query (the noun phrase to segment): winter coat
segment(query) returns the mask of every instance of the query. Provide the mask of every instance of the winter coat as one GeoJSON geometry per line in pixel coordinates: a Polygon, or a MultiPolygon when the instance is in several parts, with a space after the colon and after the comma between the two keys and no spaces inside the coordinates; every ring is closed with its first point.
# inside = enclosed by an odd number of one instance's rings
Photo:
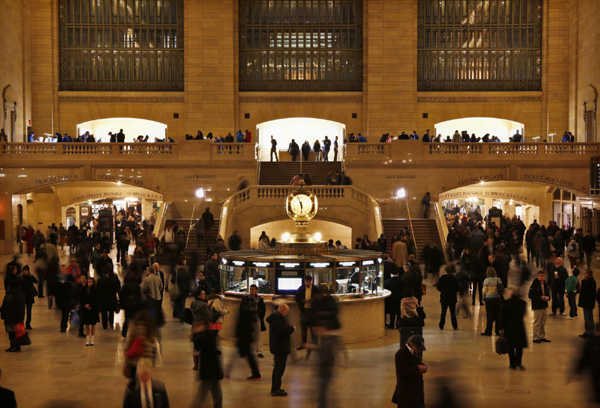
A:
{"type": "Polygon", "coordinates": [[[593,276],[588,279],[581,280],[581,290],[579,298],[578,306],[585,309],[594,309],[596,302],[596,282],[593,276]]]}
{"type": "Polygon", "coordinates": [[[501,313],[501,318],[504,335],[508,340],[509,344],[513,347],[518,348],[525,348],[528,346],[527,337],[523,320],[527,306],[527,302],[517,296],[512,296],[504,302],[501,313]]]}
{"type": "Polygon", "coordinates": [[[20,287],[18,288],[12,288],[7,291],[0,309],[0,314],[3,321],[4,319],[5,326],[14,326],[19,323],[24,321],[25,315],[25,295],[20,287]]]}
{"type": "Polygon", "coordinates": [[[287,323],[285,317],[281,315],[278,311],[275,311],[266,319],[270,326],[269,338],[270,342],[270,352],[274,355],[286,355],[290,353],[291,349],[291,335],[294,331],[294,327],[288,324],[287,323]]]}

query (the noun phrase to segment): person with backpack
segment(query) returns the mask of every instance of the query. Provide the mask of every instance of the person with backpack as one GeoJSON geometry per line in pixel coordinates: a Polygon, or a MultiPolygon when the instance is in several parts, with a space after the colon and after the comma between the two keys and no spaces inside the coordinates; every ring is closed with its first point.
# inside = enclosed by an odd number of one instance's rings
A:
{"type": "Polygon", "coordinates": [[[492,326],[494,322],[496,322],[495,329],[496,335],[500,335],[501,323],[500,319],[502,296],[504,289],[501,279],[497,277],[496,270],[492,267],[488,267],[486,271],[486,278],[483,284],[483,292],[486,309],[486,319],[487,323],[485,331],[480,335],[485,336],[492,336],[492,326]]]}
{"type": "Polygon", "coordinates": [[[572,268],[577,267],[580,259],[580,246],[576,239],[572,238],[569,242],[568,246],[567,247],[567,254],[571,267],[572,268]]]}

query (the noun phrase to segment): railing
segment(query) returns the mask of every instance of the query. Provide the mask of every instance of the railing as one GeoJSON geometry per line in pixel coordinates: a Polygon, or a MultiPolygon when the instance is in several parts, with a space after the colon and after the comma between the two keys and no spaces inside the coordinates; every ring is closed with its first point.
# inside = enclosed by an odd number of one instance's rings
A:
{"type": "Polygon", "coordinates": [[[600,143],[453,143],[424,143],[420,141],[395,141],[391,143],[348,143],[345,147],[344,161],[350,162],[355,161],[384,161],[392,159],[401,160],[419,160],[444,159],[453,160],[457,157],[470,157],[482,160],[509,160],[519,158],[524,158],[536,160],[554,160],[563,158],[567,160],[572,157],[587,158],[600,154],[600,143]]]}
{"type": "Polygon", "coordinates": [[[439,202],[432,202],[435,212],[435,217],[438,231],[442,248],[446,262],[447,264],[450,261],[448,255],[447,244],[448,228],[442,206],[439,202]]]}
{"type": "Polygon", "coordinates": [[[159,239],[162,234],[163,229],[164,230],[167,217],[166,216],[167,211],[170,204],[166,202],[162,202],[159,208],[154,228],[154,232],[155,236],[159,239]]]}
{"type": "MultiPolygon", "coordinates": [[[[283,199],[287,197],[291,191],[297,189],[297,186],[252,186],[238,192],[231,197],[231,201],[237,204],[246,202],[255,199],[263,200],[266,199],[283,199]]],[[[335,199],[343,199],[347,197],[358,202],[368,205],[371,199],[369,195],[353,187],[346,186],[342,187],[334,186],[305,186],[306,189],[313,192],[320,200],[335,199]]]]}

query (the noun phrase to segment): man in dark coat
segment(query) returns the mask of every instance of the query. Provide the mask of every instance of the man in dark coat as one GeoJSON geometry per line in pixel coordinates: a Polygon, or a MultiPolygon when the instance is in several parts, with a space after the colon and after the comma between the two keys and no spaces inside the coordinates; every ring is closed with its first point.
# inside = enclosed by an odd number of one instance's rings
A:
{"type": "Polygon", "coordinates": [[[534,279],[530,287],[528,295],[529,299],[531,299],[531,307],[534,315],[533,328],[533,343],[551,342],[545,338],[545,326],[547,315],[548,302],[550,299],[550,288],[545,279],[545,272],[542,270],[538,270],[537,279],[534,279]]]}
{"type": "Polygon", "coordinates": [[[392,400],[401,408],[422,408],[425,406],[424,401],[424,389],[423,376],[427,371],[427,366],[421,361],[420,354],[426,350],[422,336],[418,335],[414,335],[408,339],[405,346],[400,348],[395,355],[395,362],[397,383],[395,396],[392,400]]]}
{"type": "Polygon", "coordinates": [[[300,149],[298,145],[293,138],[291,142],[289,145],[288,151],[292,157],[292,161],[296,161],[297,157],[299,153],[300,149]]]}
{"type": "MultiPolygon", "coordinates": [[[[17,404],[15,396],[15,393],[11,390],[1,387],[0,388],[0,401],[2,404],[1,406],[4,408],[17,408],[17,404]]],[[[2,376],[2,371],[0,368],[0,381],[2,376]]]]}
{"type": "Polygon", "coordinates": [[[311,147],[307,140],[305,141],[302,146],[301,148],[303,161],[308,161],[309,156],[311,149],[311,147]]]}
{"type": "Polygon", "coordinates": [[[593,335],[587,342],[584,348],[584,350],[575,368],[575,375],[589,370],[590,377],[594,392],[591,400],[595,405],[600,404],[600,336],[596,335],[596,336],[593,335]]]}
{"type": "Polygon", "coordinates": [[[242,241],[238,234],[238,231],[234,231],[232,235],[230,237],[228,241],[229,247],[231,251],[237,251],[241,249],[241,245],[242,241]]]}
{"type": "Polygon", "coordinates": [[[9,288],[4,298],[0,312],[1,317],[4,322],[5,328],[8,333],[10,343],[10,347],[5,351],[10,352],[17,352],[21,351],[20,346],[16,344],[16,335],[14,327],[19,323],[23,323],[25,318],[25,310],[26,308],[25,295],[22,290],[19,282],[15,280],[11,280],[9,283],[9,288]]]}
{"type": "Polygon", "coordinates": [[[390,322],[387,327],[391,329],[395,328],[396,321],[400,312],[400,303],[401,299],[400,286],[400,281],[397,274],[397,270],[394,270],[390,278],[384,281],[384,289],[389,290],[392,294],[385,299],[385,315],[390,314],[390,322]]]}
{"type": "Polygon", "coordinates": [[[582,240],[582,244],[580,248],[586,256],[586,263],[588,268],[590,267],[592,259],[592,255],[595,250],[595,245],[596,237],[592,236],[591,231],[588,230],[582,240]]]}
{"type": "Polygon", "coordinates": [[[559,257],[555,259],[555,265],[550,270],[552,277],[551,285],[552,291],[552,312],[549,316],[555,316],[558,310],[561,316],[566,316],[564,312],[565,310],[565,303],[564,299],[565,291],[565,283],[568,277],[568,273],[566,269],[563,265],[563,259],[559,257]]]}
{"type": "Polygon", "coordinates": [[[289,312],[289,307],[283,303],[278,306],[278,310],[274,312],[266,319],[270,326],[270,332],[269,336],[270,344],[270,351],[274,356],[274,366],[272,376],[271,396],[287,396],[287,392],[281,388],[282,378],[286,367],[287,357],[291,350],[291,334],[295,331],[295,326],[287,324],[285,317],[289,312]]]}
{"type": "Polygon", "coordinates": [[[103,250],[101,257],[97,260],[96,267],[96,273],[100,276],[104,274],[108,273],[109,270],[114,270],[114,267],[112,259],[108,256],[109,252],[108,250],[103,250]]]}
{"type": "Polygon", "coordinates": [[[205,211],[202,215],[202,219],[204,226],[204,237],[207,242],[210,242],[211,236],[211,230],[215,222],[213,214],[210,212],[210,208],[206,206],[205,211]]]}
{"type": "Polygon", "coordinates": [[[527,302],[520,298],[518,290],[512,286],[507,289],[509,298],[504,303],[501,313],[501,319],[504,335],[507,339],[509,344],[509,368],[514,370],[518,368],[525,371],[525,367],[522,364],[523,348],[527,348],[527,336],[523,320],[527,306],[527,302]]]}
{"type": "Polygon", "coordinates": [[[253,340],[255,344],[255,350],[258,357],[262,358],[264,357],[262,347],[261,336],[261,332],[266,330],[264,319],[266,313],[266,309],[264,299],[257,294],[258,289],[256,285],[252,284],[250,287],[249,295],[243,298],[240,304],[240,313],[248,314],[252,326],[253,334],[253,340]]]}
{"type": "Polygon", "coordinates": [[[183,323],[183,318],[186,300],[190,292],[190,286],[191,278],[189,272],[179,261],[179,265],[177,267],[176,272],[171,274],[171,278],[170,280],[171,286],[177,284],[180,290],[180,294],[174,301],[173,313],[173,317],[179,318],[181,323],[183,323]]]}
{"type": "Polygon", "coordinates": [[[318,289],[313,285],[312,276],[308,275],[304,279],[304,284],[296,291],[295,299],[299,308],[301,320],[301,338],[302,344],[296,348],[298,350],[302,350],[306,348],[308,330],[310,327],[311,333],[311,339],[313,344],[318,344],[318,337],[312,327],[312,300],[318,292],[318,289]]]}
{"type": "Polygon", "coordinates": [[[579,307],[583,308],[585,332],[579,337],[590,338],[593,336],[595,328],[594,324],[593,309],[595,308],[596,298],[596,283],[593,275],[593,271],[588,269],[584,271],[583,278],[581,282],[581,288],[578,305],[579,307]]]}
{"type": "Polygon", "coordinates": [[[458,329],[456,314],[457,293],[459,292],[459,285],[454,273],[454,266],[448,265],[445,270],[446,274],[442,275],[439,280],[436,287],[440,293],[441,313],[439,325],[439,329],[443,330],[445,323],[447,309],[450,309],[451,320],[454,331],[458,329]]]}

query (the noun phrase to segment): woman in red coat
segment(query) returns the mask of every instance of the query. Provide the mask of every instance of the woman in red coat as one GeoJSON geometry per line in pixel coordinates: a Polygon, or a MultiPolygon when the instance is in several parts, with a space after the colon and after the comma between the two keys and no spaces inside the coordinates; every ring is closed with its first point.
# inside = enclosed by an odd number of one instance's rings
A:
{"type": "Polygon", "coordinates": [[[26,229],[24,236],[24,238],[26,242],[27,248],[27,253],[29,257],[34,251],[33,240],[34,232],[33,228],[30,224],[26,229]]]}

